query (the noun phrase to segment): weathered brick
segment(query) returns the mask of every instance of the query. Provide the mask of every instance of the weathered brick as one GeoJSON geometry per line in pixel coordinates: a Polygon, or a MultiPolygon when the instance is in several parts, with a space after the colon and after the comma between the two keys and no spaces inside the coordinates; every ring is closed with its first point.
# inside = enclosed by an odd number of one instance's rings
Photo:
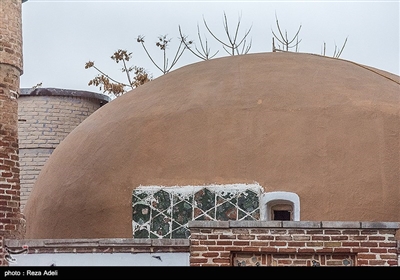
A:
{"type": "Polygon", "coordinates": [[[373,266],[383,266],[388,263],[384,260],[369,260],[368,263],[368,265],[373,266]]]}
{"type": "Polygon", "coordinates": [[[250,235],[246,234],[247,235],[238,235],[237,238],[239,240],[254,240],[255,238],[255,236],[254,235],[250,235]]]}
{"type": "Polygon", "coordinates": [[[275,240],[279,241],[283,241],[283,240],[287,241],[291,241],[292,239],[292,237],[287,235],[278,235],[280,236],[276,236],[275,239],[275,240]]]}
{"type": "Polygon", "coordinates": [[[316,241],[325,241],[330,240],[330,236],[324,235],[313,235],[315,236],[311,236],[311,240],[316,241]]]}
{"type": "Polygon", "coordinates": [[[396,254],[380,254],[380,258],[383,259],[387,260],[388,259],[396,259],[398,258],[396,254]]]}
{"type": "Polygon", "coordinates": [[[230,259],[222,258],[215,258],[211,260],[213,261],[212,262],[220,264],[224,263],[226,264],[230,264],[230,259]]]}
{"type": "Polygon", "coordinates": [[[207,251],[208,248],[205,246],[192,246],[191,249],[193,251],[207,251]]]}
{"type": "Polygon", "coordinates": [[[210,247],[206,248],[206,250],[211,251],[224,251],[225,249],[224,247],[218,246],[208,246],[210,247]]]}
{"type": "Polygon", "coordinates": [[[311,234],[309,235],[318,234],[322,234],[325,232],[322,230],[318,230],[312,229],[314,230],[306,230],[306,234],[311,234]]]}
{"type": "Polygon", "coordinates": [[[349,238],[348,236],[344,235],[340,235],[338,236],[334,235],[330,237],[332,238],[331,239],[332,241],[337,240],[348,240],[349,238]]]}
{"type": "Polygon", "coordinates": [[[398,244],[394,241],[392,242],[381,242],[377,243],[379,244],[379,247],[396,247],[397,245],[398,244]]]}
{"type": "Polygon", "coordinates": [[[197,258],[191,257],[190,260],[191,265],[193,263],[207,263],[208,261],[208,259],[204,258],[197,258]]]}
{"type": "Polygon", "coordinates": [[[220,240],[222,241],[218,240],[220,241],[216,241],[216,245],[223,245],[221,246],[226,245],[232,245],[233,242],[232,241],[228,241],[224,240],[225,241],[220,240]]]}
{"type": "Polygon", "coordinates": [[[360,253],[356,256],[360,259],[376,259],[376,254],[366,253],[360,253]]]}
{"type": "Polygon", "coordinates": [[[257,236],[256,239],[259,240],[274,240],[274,236],[268,235],[260,235],[262,236],[257,236]]]}
{"type": "Polygon", "coordinates": [[[281,253],[296,253],[297,251],[297,249],[295,248],[278,248],[278,252],[281,253]]]}
{"type": "Polygon", "coordinates": [[[305,247],[305,242],[301,242],[289,241],[288,243],[287,241],[287,246],[290,247],[305,247]]]}
{"type": "Polygon", "coordinates": [[[364,247],[378,247],[378,243],[376,242],[361,242],[360,245],[364,247]]]}
{"type": "Polygon", "coordinates": [[[315,251],[315,249],[313,248],[299,248],[298,251],[298,253],[314,253],[315,251]]]}
{"type": "Polygon", "coordinates": [[[369,263],[368,260],[360,259],[362,260],[357,260],[358,267],[359,266],[368,266],[369,263]]]}
{"type": "Polygon", "coordinates": [[[260,247],[254,246],[244,246],[242,250],[243,252],[247,251],[245,252],[256,252],[260,251],[260,247]]]}
{"type": "Polygon", "coordinates": [[[207,253],[202,253],[202,257],[218,257],[219,255],[219,253],[215,252],[205,252],[207,253]]]}
{"type": "Polygon", "coordinates": [[[293,265],[298,266],[305,266],[307,265],[307,261],[305,260],[293,260],[293,265]]]}
{"type": "Polygon", "coordinates": [[[261,241],[251,241],[250,244],[250,246],[257,246],[262,247],[269,246],[269,242],[261,241]]]}
{"type": "Polygon", "coordinates": [[[288,266],[292,264],[293,262],[292,260],[282,259],[277,259],[279,260],[275,260],[278,266],[288,266]]]}
{"type": "Polygon", "coordinates": [[[360,243],[358,242],[342,242],[342,246],[347,247],[359,247],[360,243]]]}
{"type": "Polygon", "coordinates": [[[286,246],[287,244],[287,242],[279,241],[273,242],[275,241],[271,241],[270,244],[270,246],[286,246]]]}
{"type": "Polygon", "coordinates": [[[216,245],[217,242],[216,241],[202,240],[200,241],[200,245],[216,245]]]}
{"type": "Polygon", "coordinates": [[[361,252],[365,253],[369,252],[369,248],[357,247],[352,247],[354,248],[350,248],[351,252],[356,253],[361,253],[361,252]]]}
{"type": "Polygon", "coordinates": [[[347,248],[337,247],[339,248],[334,248],[334,252],[337,253],[349,253],[352,251],[348,248],[347,248]]]}
{"type": "Polygon", "coordinates": [[[365,235],[361,235],[357,236],[351,236],[350,235],[349,240],[361,240],[359,241],[363,240],[367,240],[368,237],[365,235]]]}
{"type": "Polygon", "coordinates": [[[323,242],[306,242],[306,246],[309,247],[321,247],[323,246],[323,242]]]}
{"type": "Polygon", "coordinates": [[[238,246],[249,246],[250,244],[250,242],[248,241],[233,241],[233,245],[238,246]]]}
{"type": "Polygon", "coordinates": [[[318,253],[333,253],[334,251],[334,247],[326,248],[327,247],[323,248],[317,248],[316,251],[318,253]]]}

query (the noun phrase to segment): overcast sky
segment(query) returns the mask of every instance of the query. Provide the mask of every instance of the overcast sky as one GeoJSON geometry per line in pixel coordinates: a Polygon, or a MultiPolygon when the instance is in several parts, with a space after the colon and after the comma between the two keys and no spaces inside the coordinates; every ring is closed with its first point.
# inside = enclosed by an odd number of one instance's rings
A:
{"type": "MultiPolygon", "coordinates": [[[[272,30],[277,33],[275,13],[282,29],[287,31],[289,38],[294,35],[301,24],[299,52],[321,54],[324,41],[326,45],[326,55],[332,56],[336,45],[339,49],[348,37],[347,43],[340,58],[377,68],[400,75],[400,36],[399,1],[136,1],[54,0],[50,1],[38,0],[28,0],[22,6],[24,72],[21,77],[21,88],[30,88],[39,83],[44,87],[49,87],[100,92],[98,88],[87,85],[89,80],[98,75],[94,69],[84,69],[85,63],[90,60],[110,76],[125,82],[127,81],[120,70],[121,66],[109,58],[117,49],[126,49],[134,54],[130,64],[143,67],[156,78],[162,74],[152,63],[141,46],[136,40],[139,34],[145,36],[145,43],[156,62],[161,64],[162,52],[156,48],[155,43],[160,35],[166,35],[172,39],[167,53],[172,60],[179,41],[178,25],[188,37],[198,44],[197,29],[198,24],[203,39],[207,38],[212,53],[219,50],[217,57],[228,55],[204,28],[203,17],[217,36],[224,40],[223,17],[225,11],[230,29],[234,30],[241,15],[241,24],[238,37],[251,27],[249,38],[253,43],[249,53],[272,52],[272,30]]],[[[200,60],[186,51],[174,69],[200,60]]]]}

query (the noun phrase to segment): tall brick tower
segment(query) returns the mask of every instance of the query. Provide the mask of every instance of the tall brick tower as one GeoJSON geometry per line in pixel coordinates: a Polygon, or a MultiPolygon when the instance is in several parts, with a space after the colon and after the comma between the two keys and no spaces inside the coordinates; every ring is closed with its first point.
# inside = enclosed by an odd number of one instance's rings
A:
{"type": "Polygon", "coordinates": [[[18,149],[18,110],[17,99],[19,95],[19,90],[20,76],[23,70],[22,61],[22,29],[21,0],[1,0],[0,3],[0,176],[0,265],[7,265],[2,256],[4,257],[4,250],[3,245],[4,239],[23,238],[24,219],[20,209],[20,176],[18,149]]]}

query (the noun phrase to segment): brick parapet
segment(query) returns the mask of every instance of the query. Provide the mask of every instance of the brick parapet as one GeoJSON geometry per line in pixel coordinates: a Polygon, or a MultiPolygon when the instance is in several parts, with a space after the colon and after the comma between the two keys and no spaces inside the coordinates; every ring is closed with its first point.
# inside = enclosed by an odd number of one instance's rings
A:
{"type": "Polygon", "coordinates": [[[235,257],[263,261],[263,265],[299,265],[303,266],[312,265],[312,260],[317,259],[325,265],[339,265],[344,261],[359,266],[398,266],[398,251],[399,241],[395,239],[396,232],[399,228],[399,223],[393,222],[320,222],[309,221],[291,222],[269,221],[231,221],[227,222],[203,221],[188,222],[191,234],[190,240],[191,244],[190,261],[191,266],[231,266],[235,257]]]}

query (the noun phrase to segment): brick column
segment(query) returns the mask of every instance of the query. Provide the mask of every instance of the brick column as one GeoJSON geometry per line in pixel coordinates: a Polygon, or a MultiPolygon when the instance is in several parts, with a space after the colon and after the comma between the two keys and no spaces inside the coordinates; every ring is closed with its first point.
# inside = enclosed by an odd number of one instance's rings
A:
{"type": "MultiPolygon", "coordinates": [[[[22,31],[21,0],[1,0],[0,3],[0,175],[0,234],[4,239],[11,238],[19,238],[23,237],[24,219],[20,211],[20,192],[19,169],[18,142],[18,110],[17,99],[19,95],[19,90],[20,76],[22,73],[22,31]]],[[[6,264],[5,260],[0,260],[0,264],[6,264]]],[[[4,251],[2,246],[0,251],[4,251]]]]}

